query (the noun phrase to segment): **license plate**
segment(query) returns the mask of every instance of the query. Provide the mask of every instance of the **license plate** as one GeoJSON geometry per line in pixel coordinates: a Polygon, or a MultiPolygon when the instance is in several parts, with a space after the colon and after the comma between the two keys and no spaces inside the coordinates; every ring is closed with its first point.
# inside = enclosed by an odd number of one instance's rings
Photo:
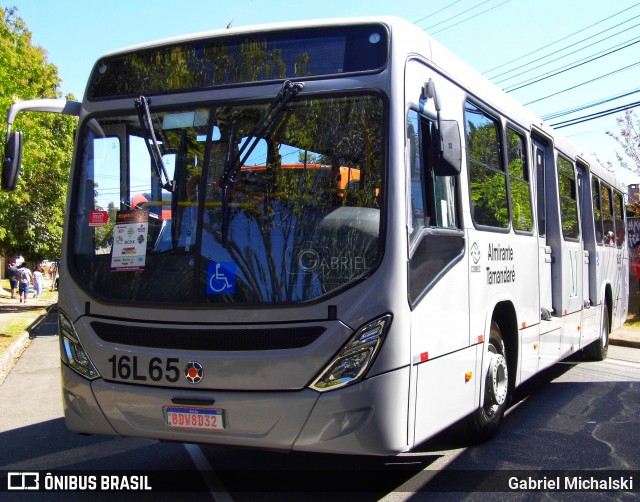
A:
{"type": "Polygon", "coordinates": [[[170,427],[204,430],[224,430],[223,415],[223,409],[217,409],[196,408],[186,407],[167,407],[166,411],[167,415],[167,422],[170,427]]]}

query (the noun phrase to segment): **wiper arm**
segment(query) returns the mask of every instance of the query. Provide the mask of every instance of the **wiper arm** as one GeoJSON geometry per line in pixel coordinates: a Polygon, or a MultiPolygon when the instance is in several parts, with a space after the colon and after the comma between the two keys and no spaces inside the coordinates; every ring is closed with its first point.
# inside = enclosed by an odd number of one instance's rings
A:
{"type": "Polygon", "coordinates": [[[239,171],[260,141],[269,132],[285,110],[288,103],[303,89],[304,84],[300,82],[292,82],[288,80],[283,83],[282,88],[272,102],[262,119],[255,127],[237,153],[234,152],[235,138],[235,127],[231,128],[229,139],[229,148],[225,164],[224,172],[220,179],[220,184],[222,200],[222,236],[225,243],[227,239],[230,215],[229,208],[230,186],[236,182],[239,171]]]}
{"type": "Polygon", "coordinates": [[[134,99],[134,103],[138,114],[140,125],[151,160],[157,176],[162,187],[169,192],[174,192],[175,188],[175,180],[170,180],[165,166],[158,142],[156,138],[148,104],[149,100],[144,96],[140,96],[138,99],[134,99]]]}

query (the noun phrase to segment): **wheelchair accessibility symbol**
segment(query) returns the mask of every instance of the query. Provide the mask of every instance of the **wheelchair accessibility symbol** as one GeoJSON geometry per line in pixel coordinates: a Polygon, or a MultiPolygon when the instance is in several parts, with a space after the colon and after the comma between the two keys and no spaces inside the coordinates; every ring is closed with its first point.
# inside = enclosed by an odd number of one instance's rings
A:
{"type": "Polygon", "coordinates": [[[231,294],[235,293],[236,285],[236,264],[233,262],[209,262],[207,269],[207,283],[206,294],[231,294]]]}

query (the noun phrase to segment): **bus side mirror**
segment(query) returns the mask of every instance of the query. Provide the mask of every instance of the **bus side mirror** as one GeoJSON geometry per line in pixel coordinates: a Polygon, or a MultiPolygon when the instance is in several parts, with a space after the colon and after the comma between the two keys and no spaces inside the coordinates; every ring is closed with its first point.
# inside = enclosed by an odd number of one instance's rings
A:
{"type": "Polygon", "coordinates": [[[455,176],[460,174],[462,161],[460,135],[458,122],[454,120],[440,120],[438,132],[439,138],[434,143],[438,151],[436,153],[437,162],[434,170],[437,176],[455,176]]]}
{"type": "Polygon", "coordinates": [[[22,155],[23,134],[20,130],[10,133],[6,143],[2,166],[2,173],[1,186],[3,191],[11,191],[15,190],[21,169],[22,155]]]}
{"type": "Polygon", "coordinates": [[[441,120],[441,108],[436,90],[435,83],[431,78],[422,87],[420,98],[422,102],[432,98],[436,112],[436,126],[433,144],[436,162],[435,161],[434,172],[437,176],[455,176],[460,174],[462,161],[461,156],[461,144],[459,126],[457,121],[453,120],[441,120]]]}

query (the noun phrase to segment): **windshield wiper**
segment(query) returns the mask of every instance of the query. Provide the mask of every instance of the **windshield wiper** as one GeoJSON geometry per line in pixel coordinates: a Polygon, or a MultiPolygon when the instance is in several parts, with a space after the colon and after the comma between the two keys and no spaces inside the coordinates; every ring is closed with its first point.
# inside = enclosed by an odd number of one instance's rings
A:
{"type": "Polygon", "coordinates": [[[175,180],[170,180],[166,169],[158,142],[156,138],[149,108],[149,101],[145,96],[141,96],[137,99],[133,99],[137,111],[140,125],[152,163],[161,186],[167,191],[173,193],[175,189],[175,180]]]}
{"type": "Polygon", "coordinates": [[[235,127],[231,127],[229,138],[229,145],[224,172],[220,179],[220,183],[222,202],[222,233],[223,243],[226,243],[229,227],[230,212],[229,208],[230,188],[237,180],[238,173],[261,139],[267,135],[285,110],[287,105],[303,88],[305,84],[286,80],[281,89],[270,105],[262,119],[255,127],[236,154],[235,149],[235,127]]]}

